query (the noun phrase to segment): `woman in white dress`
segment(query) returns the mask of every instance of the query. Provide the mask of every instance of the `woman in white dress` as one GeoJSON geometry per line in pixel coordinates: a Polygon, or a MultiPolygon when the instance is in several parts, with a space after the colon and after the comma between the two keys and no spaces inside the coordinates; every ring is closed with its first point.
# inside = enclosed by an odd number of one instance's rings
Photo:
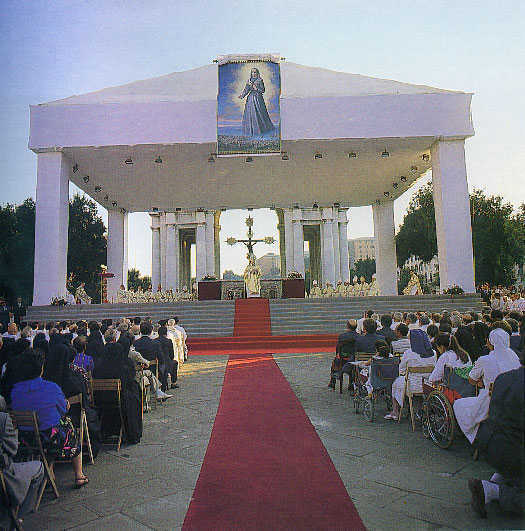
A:
{"type": "Polygon", "coordinates": [[[520,362],[518,357],[510,347],[510,337],[508,333],[499,327],[490,332],[487,343],[490,353],[477,359],[469,375],[469,382],[474,385],[481,381],[485,387],[480,390],[478,396],[459,399],[455,401],[453,407],[457,422],[471,444],[475,439],[480,423],[487,418],[490,404],[489,386],[500,374],[520,367],[520,362]]]}
{"type": "MultiPolygon", "coordinates": [[[[399,415],[400,409],[404,402],[404,397],[405,377],[408,367],[419,367],[430,366],[434,367],[436,363],[436,355],[433,350],[428,335],[420,329],[414,329],[409,332],[410,348],[405,351],[400,361],[399,370],[399,377],[395,379],[392,386],[393,410],[383,418],[388,419],[397,420],[399,415]]],[[[426,375],[418,373],[409,376],[409,381],[408,383],[410,391],[414,393],[422,392],[422,378],[426,375]]]]}
{"type": "Polygon", "coordinates": [[[451,336],[442,333],[438,335],[433,344],[439,356],[433,371],[428,378],[429,382],[434,383],[441,381],[444,375],[444,367],[447,366],[455,368],[472,365],[470,358],[467,352],[461,348],[455,336],[451,336]]]}

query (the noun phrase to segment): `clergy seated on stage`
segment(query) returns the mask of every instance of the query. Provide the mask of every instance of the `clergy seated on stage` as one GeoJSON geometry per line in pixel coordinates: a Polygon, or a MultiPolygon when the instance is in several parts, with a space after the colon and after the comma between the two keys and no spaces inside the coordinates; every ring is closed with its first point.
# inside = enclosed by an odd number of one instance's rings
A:
{"type": "Polygon", "coordinates": [[[330,298],[334,296],[335,294],[335,290],[333,286],[330,282],[327,282],[325,287],[323,290],[323,297],[326,298],[330,298]]]}
{"type": "Polygon", "coordinates": [[[335,296],[340,297],[346,297],[346,289],[342,281],[340,279],[337,283],[335,296]]]}
{"type": "Polygon", "coordinates": [[[491,502],[497,502],[502,511],[521,515],[525,508],[525,459],[524,452],[525,442],[524,438],[525,428],[524,422],[525,368],[521,367],[502,373],[495,380],[487,418],[480,425],[473,443],[480,453],[496,471],[489,480],[469,479],[468,486],[472,495],[471,507],[480,517],[487,518],[487,505],[491,502]]]}
{"type": "Polygon", "coordinates": [[[318,285],[316,280],[313,280],[312,285],[309,296],[311,298],[322,298],[323,294],[322,290],[318,285]]]}

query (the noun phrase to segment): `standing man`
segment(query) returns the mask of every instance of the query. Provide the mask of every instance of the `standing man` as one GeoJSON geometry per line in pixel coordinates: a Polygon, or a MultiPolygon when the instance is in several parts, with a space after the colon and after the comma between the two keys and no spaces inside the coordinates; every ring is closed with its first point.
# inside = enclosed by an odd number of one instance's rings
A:
{"type": "Polygon", "coordinates": [[[158,330],[158,341],[164,356],[164,362],[166,365],[166,369],[162,378],[161,377],[162,389],[165,393],[167,389],[167,378],[168,372],[171,376],[171,387],[172,389],[180,387],[176,384],[177,380],[178,363],[175,359],[173,341],[167,337],[168,333],[168,328],[163,324],[158,330]]]}
{"type": "Polygon", "coordinates": [[[187,339],[188,335],[183,327],[179,325],[179,319],[176,315],[174,318],[175,324],[174,328],[178,330],[182,333],[183,339],[184,360],[185,362],[188,358],[188,354],[187,339]]]}

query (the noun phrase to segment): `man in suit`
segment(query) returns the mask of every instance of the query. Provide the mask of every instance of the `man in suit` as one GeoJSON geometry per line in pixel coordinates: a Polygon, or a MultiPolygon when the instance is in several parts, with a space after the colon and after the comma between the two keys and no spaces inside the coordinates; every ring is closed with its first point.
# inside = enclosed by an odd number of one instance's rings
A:
{"type": "MultiPolygon", "coordinates": [[[[168,364],[159,342],[150,338],[153,328],[149,321],[142,321],[140,324],[140,330],[141,336],[134,343],[134,347],[146,360],[150,361],[158,360],[158,365],[159,379],[164,387],[167,377],[167,370],[168,364]]],[[[169,398],[173,395],[168,395],[161,391],[165,396],[160,395],[160,398],[169,398]]]]}
{"type": "Polygon", "coordinates": [[[171,376],[171,387],[172,389],[180,387],[176,383],[177,379],[178,363],[174,355],[173,341],[167,337],[168,331],[166,326],[162,325],[158,331],[158,339],[156,340],[160,345],[166,367],[163,378],[161,378],[162,390],[166,392],[167,386],[167,378],[168,372],[171,376]]]}
{"type": "MultiPolygon", "coordinates": [[[[347,320],[346,331],[339,335],[336,347],[336,356],[332,362],[330,379],[328,387],[334,389],[335,389],[336,378],[339,372],[348,361],[354,361],[355,345],[356,341],[359,335],[356,331],[357,327],[357,322],[355,319],[347,320]]],[[[348,374],[352,374],[349,371],[348,374]]]]}
{"type": "Polygon", "coordinates": [[[355,346],[355,352],[375,353],[376,350],[375,347],[376,342],[380,340],[384,341],[385,337],[376,333],[377,327],[376,321],[370,318],[368,318],[363,321],[363,329],[365,333],[357,338],[355,346]]]}
{"type": "Polygon", "coordinates": [[[525,460],[524,418],[525,374],[525,367],[522,367],[500,374],[494,382],[489,411],[488,418],[480,424],[476,437],[473,443],[485,457],[487,461],[497,472],[488,480],[470,479],[468,485],[472,495],[471,505],[475,512],[483,518],[487,517],[486,505],[492,501],[497,501],[503,511],[522,515],[525,504],[525,480],[524,476],[525,460]]]}
{"type": "Polygon", "coordinates": [[[391,327],[392,323],[392,318],[390,314],[385,314],[380,317],[381,327],[377,332],[379,334],[383,336],[386,342],[390,345],[393,340],[394,340],[395,336],[394,331],[391,327]]]}

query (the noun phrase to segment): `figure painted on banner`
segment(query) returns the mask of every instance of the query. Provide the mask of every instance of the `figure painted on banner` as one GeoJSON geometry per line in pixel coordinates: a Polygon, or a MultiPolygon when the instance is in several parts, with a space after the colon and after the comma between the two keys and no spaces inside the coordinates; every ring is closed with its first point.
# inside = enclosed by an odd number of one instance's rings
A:
{"type": "Polygon", "coordinates": [[[82,282],[77,288],[75,293],[75,297],[77,304],[91,304],[91,297],[88,296],[85,290],[85,283],[82,282]]]}
{"type": "Polygon", "coordinates": [[[321,288],[317,285],[317,280],[313,280],[311,289],[309,297],[312,298],[321,298],[322,296],[322,292],[321,288]]]}
{"type": "Polygon", "coordinates": [[[403,293],[405,295],[422,295],[423,293],[418,276],[413,270],[412,270],[410,279],[406,287],[404,288],[403,293]]]}
{"type": "Polygon", "coordinates": [[[246,294],[248,298],[253,297],[260,297],[260,293],[261,285],[260,280],[262,275],[262,271],[256,264],[255,259],[255,255],[250,252],[247,256],[249,262],[244,272],[243,276],[245,284],[246,290],[246,294]]]}
{"type": "Polygon", "coordinates": [[[379,296],[379,288],[377,282],[376,274],[374,273],[372,276],[372,281],[369,286],[369,296],[379,296]]]}
{"type": "Polygon", "coordinates": [[[240,100],[246,97],[246,101],[244,110],[242,124],[243,136],[252,137],[261,136],[269,132],[274,130],[274,126],[269,116],[263,95],[265,91],[264,82],[257,68],[252,68],[250,78],[247,82],[243,91],[239,96],[240,100]]]}

